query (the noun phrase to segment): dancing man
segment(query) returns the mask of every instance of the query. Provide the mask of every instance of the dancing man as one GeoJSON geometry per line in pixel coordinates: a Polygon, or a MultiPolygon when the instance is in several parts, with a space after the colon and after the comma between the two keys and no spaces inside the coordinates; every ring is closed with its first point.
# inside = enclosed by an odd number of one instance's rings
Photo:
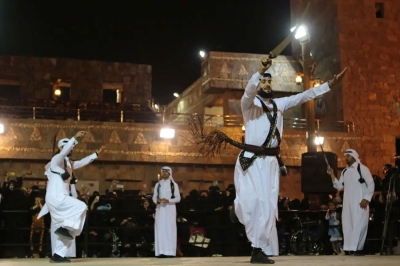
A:
{"type": "Polygon", "coordinates": [[[360,162],[358,153],[352,149],[347,149],[344,154],[347,166],[342,172],[339,180],[336,178],[332,168],[328,167],[327,173],[332,177],[333,185],[338,191],[344,190],[342,216],[342,223],[344,242],[343,250],[350,252],[354,252],[354,256],[362,256],[364,244],[366,239],[369,219],[369,203],[374,193],[375,184],[372,176],[368,168],[360,162]]]}
{"type": "Polygon", "coordinates": [[[161,175],[162,179],[154,186],[153,202],[157,204],[155,216],[155,224],[154,228],[155,234],[155,253],[156,257],[163,258],[173,257],[176,256],[177,244],[177,235],[176,212],[176,208],[175,204],[180,202],[181,199],[178,185],[174,181],[172,175],[172,168],[165,166],[161,170],[161,175]]]}
{"type": "Polygon", "coordinates": [[[241,107],[246,130],[245,135],[246,143],[238,157],[235,168],[234,177],[236,192],[236,198],[234,204],[235,212],[240,222],[245,226],[247,237],[252,242],[253,250],[250,263],[273,264],[274,262],[267,255],[279,255],[276,225],[280,170],[284,176],[286,169],[279,155],[279,149],[283,128],[283,115],[284,111],[313,99],[327,92],[343,78],[346,69],[329,81],[319,86],[289,97],[273,99],[272,75],[266,72],[273,62],[268,57],[261,61],[259,71],[252,76],[247,85],[241,100],[241,107]]]}
{"type": "Polygon", "coordinates": [[[45,167],[48,180],[46,195],[46,204],[42,209],[38,218],[50,211],[51,219],[52,251],[53,256],[50,260],[51,263],[71,262],[65,257],[70,248],[74,243],[75,236],[79,236],[83,227],[86,215],[87,207],[85,203],[69,195],[70,183],[73,178],[72,170],[80,168],[92,162],[105,147],[102,147],[95,153],[78,161],[73,161],[69,159],[72,153],[73,147],[78,143],[77,140],[85,135],[86,131],[79,131],[72,139],[63,139],[58,142],[59,151],[45,167]],[[55,237],[56,234],[59,238],[55,237]]]}

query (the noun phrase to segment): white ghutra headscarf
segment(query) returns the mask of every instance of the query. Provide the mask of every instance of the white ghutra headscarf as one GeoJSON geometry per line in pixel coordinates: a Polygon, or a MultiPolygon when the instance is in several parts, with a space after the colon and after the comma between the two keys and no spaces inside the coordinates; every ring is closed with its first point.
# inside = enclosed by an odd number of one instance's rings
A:
{"type": "Polygon", "coordinates": [[[347,154],[353,157],[357,163],[360,163],[360,161],[358,153],[353,149],[347,149],[344,154],[344,155],[348,155],[347,154]]]}
{"type": "MultiPolygon", "coordinates": [[[[175,186],[174,184],[175,182],[172,176],[172,169],[170,167],[166,166],[165,166],[161,168],[161,174],[164,171],[168,171],[170,173],[169,177],[170,183],[171,181],[170,187],[171,185],[171,190],[172,196],[171,194],[171,199],[175,198],[175,194],[174,196],[175,191],[173,190],[175,190],[175,186]]],[[[157,199],[159,196],[160,183],[159,183],[157,191],[157,199]]]]}
{"type": "Polygon", "coordinates": [[[174,182],[175,182],[172,175],[172,170],[171,168],[167,166],[163,166],[161,169],[161,175],[164,169],[165,170],[169,172],[170,173],[169,178],[171,180],[174,182]]]}

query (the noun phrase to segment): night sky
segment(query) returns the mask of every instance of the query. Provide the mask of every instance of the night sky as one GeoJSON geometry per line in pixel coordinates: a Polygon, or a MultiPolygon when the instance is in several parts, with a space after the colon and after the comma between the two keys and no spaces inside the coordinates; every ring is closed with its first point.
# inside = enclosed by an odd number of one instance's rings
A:
{"type": "MultiPolygon", "coordinates": [[[[158,103],[165,104],[173,99],[173,92],[180,93],[200,76],[200,50],[206,50],[266,54],[287,36],[290,26],[290,0],[212,0],[207,1],[185,0],[159,0],[91,1],[87,0],[69,1],[0,0],[0,55],[15,55],[49,57],[58,57],[138,63],[153,65],[153,96],[158,103]]],[[[289,46],[282,54],[290,54],[289,46]]]]}

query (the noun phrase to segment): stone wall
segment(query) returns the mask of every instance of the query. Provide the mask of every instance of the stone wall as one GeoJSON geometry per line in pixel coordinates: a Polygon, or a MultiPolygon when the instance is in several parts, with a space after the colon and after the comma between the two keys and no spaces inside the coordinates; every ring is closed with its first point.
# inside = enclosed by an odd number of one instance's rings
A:
{"type": "Polygon", "coordinates": [[[375,18],[375,1],[368,0],[358,1],[340,1],[338,12],[340,33],[339,38],[339,44],[341,48],[341,57],[342,65],[350,68],[344,83],[343,96],[344,118],[354,120],[358,126],[358,130],[366,137],[370,137],[375,140],[371,143],[364,143],[362,154],[365,158],[368,166],[375,169],[382,168],[383,163],[392,162],[396,152],[395,147],[395,138],[400,136],[399,114],[397,114],[392,103],[394,99],[398,104],[400,93],[399,87],[400,81],[399,69],[400,65],[400,48],[398,42],[400,38],[400,1],[394,0],[385,0],[377,1],[384,4],[384,18],[375,18]]]}
{"type": "MultiPolygon", "coordinates": [[[[394,0],[381,0],[385,7],[384,18],[376,18],[375,1],[369,0],[350,0],[346,1],[330,0],[311,0],[310,13],[305,22],[310,31],[311,39],[311,50],[317,66],[317,72],[320,78],[327,78],[342,68],[347,67],[348,71],[342,82],[341,86],[334,88],[333,93],[327,94],[333,98],[327,98],[328,114],[336,120],[354,121],[359,138],[349,145],[357,150],[364,164],[368,166],[373,174],[381,175],[382,166],[386,163],[394,163],[394,158],[396,151],[395,143],[400,131],[399,117],[392,103],[393,99],[399,103],[399,91],[400,77],[398,73],[398,68],[400,64],[400,50],[398,44],[400,36],[400,1],[394,0]]],[[[291,0],[293,24],[304,8],[308,0],[291,0]]]]}
{"type": "MultiPolygon", "coordinates": [[[[211,51],[207,59],[209,62],[209,67],[202,69],[203,88],[204,86],[211,92],[205,91],[204,93],[216,92],[221,90],[230,89],[237,89],[242,90],[246,87],[247,83],[251,76],[259,70],[260,60],[266,56],[261,54],[253,54],[221,52],[215,52],[211,51]],[[210,81],[210,86],[205,85],[210,81]]],[[[283,56],[281,55],[274,59],[271,67],[269,70],[273,77],[273,87],[275,91],[291,93],[296,92],[302,92],[304,89],[302,85],[297,85],[295,82],[295,73],[302,72],[301,66],[298,61],[290,56],[283,56]]]]}
{"type": "Polygon", "coordinates": [[[151,66],[126,63],[94,61],[89,61],[73,59],[55,58],[41,58],[14,56],[0,56],[0,78],[7,77],[11,77],[20,84],[20,95],[22,98],[41,99],[51,99],[52,95],[52,83],[60,79],[64,82],[70,83],[71,89],[71,101],[103,101],[103,83],[116,83],[122,85],[123,96],[122,102],[137,103],[148,105],[148,101],[151,100],[151,85],[152,71],[151,66]]]}
{"type": "MultiPolygon", "coordinates": [[[[80,180],[99,181],[101,192],[108,188],[113,178],[124,180],[126,189],[140,189],[144,182],[150,187],[156,179],[161,167],[169,164],[174,170],[174,177],[182,186],[185,196],[191,189],[209,187],[213,181],[218,181],[223,189],[233,182],[233,171],[239,149],[229,148],[219,157],[213,158],[200,156],[187,140],[188,133],[186,126],[176,126],[176,137],[170,141],[166,141],[159,138],[159,131],[163,125],[102,122],[70,121],[19,119],[2,119],[6,131],[0,137],[0,172],[15,172],[17,176],[26,176],[26,178],[44,178],[43,172],[44,166],[52,156],[54,139],[58,140],[65,137],[71,137],[79,130],[85,130],[89,132],[74,149],[72,159],[78,159],[90,154],[103,145],[107,146],[100,158],[95,161],[91,166],[77,171],[80,180]]],[[[281,191],[282,196],[302,197],[300,171],[302,153],[306,152],[305,131],[285,130],[281,146],[281,155],[289,169],[289,176],[281,179],[281,191]]],[[[340,167],[344,167],[343,151],[350,147],[360,149],[360,145],[371,144],[375,142],[375,137],[361,137],[357,132],[345,133],[321,132],[320,134],[325,137],[324,150],[338,154],[340,167]]],[[[243,134],[240,127],[229,127],[220,129],[240,142],[243,134]]]]}

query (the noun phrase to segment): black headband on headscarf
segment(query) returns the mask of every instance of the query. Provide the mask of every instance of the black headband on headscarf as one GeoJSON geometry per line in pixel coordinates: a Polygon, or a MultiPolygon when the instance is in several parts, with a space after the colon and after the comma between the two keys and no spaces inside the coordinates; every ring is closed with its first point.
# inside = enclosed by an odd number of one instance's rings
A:
{"type": "Polygon", "coordinates": [[[272,75],[269,73],[264,73],[263,76],[265,78],[272,78],[272,75]]]}

